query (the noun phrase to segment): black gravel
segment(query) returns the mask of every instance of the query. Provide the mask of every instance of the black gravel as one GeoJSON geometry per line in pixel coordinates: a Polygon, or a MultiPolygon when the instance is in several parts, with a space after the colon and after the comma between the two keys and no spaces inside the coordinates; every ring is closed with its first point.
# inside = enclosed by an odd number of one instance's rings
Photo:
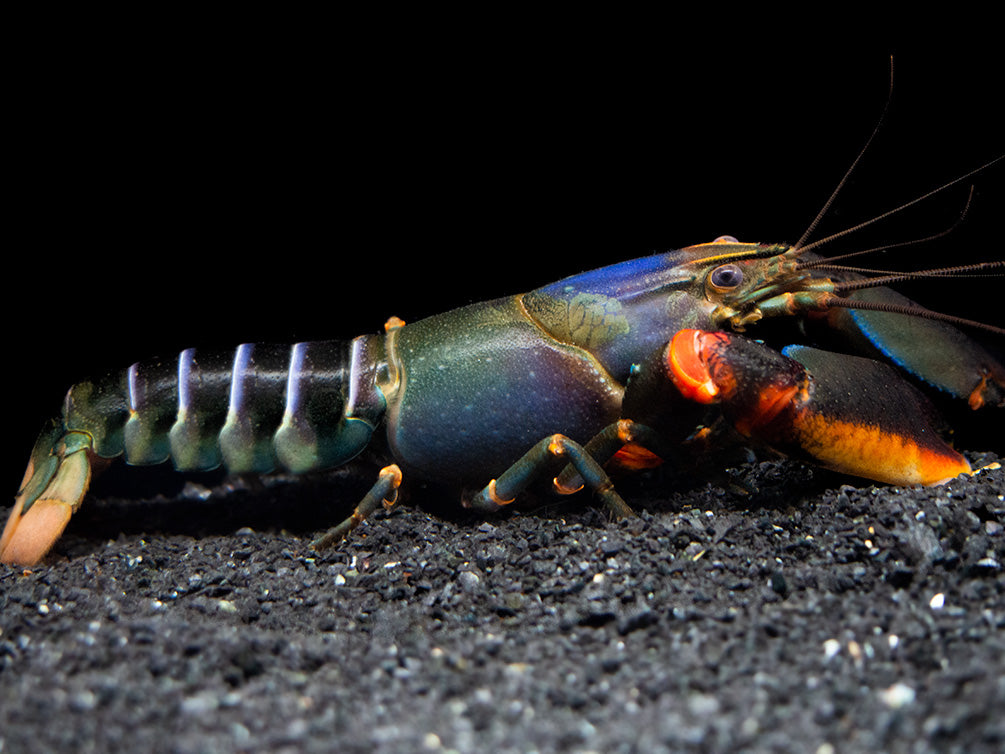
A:
{"type": "Polygon", "coordinates": [[[1005,746],[1005,469],[992,470],[936,488],[873,487],[784,461],[741,467],[729,483],[686,488],[657,478],[624,484],[625,494],[641,515],[614,524],[584,498],[484,520],[426,498],[378,515],[341,548],[317,555],[307,547],[312,534],[345,513],[344,502],[363,482],[347,472],[298,486],[279,480],[251,487],[187,488],[178,500],[131,504],[90,499],[47,565],[27,571],[0,568],[0,752],[97,752],[392,751],[525,752],[534,751],[1001,752],[1005,746]]]}

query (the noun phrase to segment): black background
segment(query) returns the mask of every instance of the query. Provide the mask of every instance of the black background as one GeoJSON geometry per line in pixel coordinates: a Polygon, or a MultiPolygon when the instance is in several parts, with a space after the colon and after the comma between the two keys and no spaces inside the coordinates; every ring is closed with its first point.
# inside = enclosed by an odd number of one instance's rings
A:
{"type": "MultiPolygon", "coordinates": [[[[158,353],[251,341],[341,337],[376,330],[391,313],[411,320],[472,301],[533,288],[573,272],[730,233],[744,240],[794,241],[800,236],[870,133],[887,95],[889,54],[896,54],[896,91],[887,124],[820,233],[838,229],[897,205],[1004,152],[1000,115],[1002,64],[973,37],[983,23],[959,6],[912,12],[967,23],[966,37],[953,41],[947,23],[908,44],[818,41],[854,7],[791,8],[778,35],[724,36],[737,11],[715,5],[716,23],[604,16],[474,18],[464,12],[373,6],[373,18],[297,18],[269,7],[275,18],[181,16],[141,17],[126,10],[76,26],[64,7],[32,26],[10,23],[6,102],[6,430],[8,495],[14,492],[36,432],[75,379],[158,353]]],[[[700,496],[651,485],[660,503],[631,498],[645,516],[614,526],[588,505],[571,515],[550,508],[482,526],[404,506],[321,560],[306,551],[307,533],[276,532],[235,494],[236,523],[196,505],[167,505],[167,526],[132,505],[132,524],[104,513],[59,544],[70,557],[3,583],[0,714],[11,750],[89,750],[127,739],[151,750],[246,750],[252,745],[377,752],[436,730],[451,749],[473,740],[484,750],[645,747],[816,749],[825,741],[844,750],[1001,749],[1001,541],[1001,471],[955,481],[950,488],[848,488],[789,464],[783,474],[768,464],[746,468],[759,499],[742,501],[709,485],[700,496]],[[880,701],[893,682],[918,692],[916,701],[895,710],[880,701]],[[843,649],[830,660],[821,651],[837,638],[843,649]],[[946,595],[946,610],[930,609],[933,594],[946,595]]],[[[950,237],[881,263],[901,268],[1002,258],[1003,166],[981,173],[968,218],[950,237]]],[[[960,186],[854,239],[854,248],[940,232],[958,217],[968,191],[960,186]]],[[[933,307],[1001,323],[1001,278],[904,289],[933,307]]],[[[351,500],[353,495],[292,493],[302,506],[351,500]]]]}
{"type": "MultiPolygon", "coordinates": [[[[944,45],[857,45],[849,40],[839,48],[756,39],[732,45],[708,41],[686,45],[640,23],[638,30],[583,34],[571,28],[498,34],[481,26],[463,35],[420,36],[379,27],[338,27],[333,38],[287,27],[264,39],[230,28],[153,40],[140,31],[110,45],[78,41],[70,53],[43,46],[10,96],[12,201],[5,313],[8,335],[8,426],[15,454],[5,473],[12,493],[39,426],[57,411],[67,385],[90,374],[182,348],[343,337],[379,330],[390,314],[412,320],[473,301],[529,289],[578,271],[731,233],[744,241],[796,241],[868,137],[887,97],[890,53],[895,54],[895,97],[881,134],[819,233],[837,230],[904,202],[999,155],[1004,147],[999,111],[1001,63],[944,45]]],[[[949,238],[873,263],[905,269],[1001,258],[1002,164],[975,177],[976,194],[965,222],[949,238]]],[[[853,239],[850,248],[922,237],[952,225],[965,203],[968,188],[959,186],[853,239]]],[[[998,279],[904,289],[931,307],[1002,324],[998,279]]]]}

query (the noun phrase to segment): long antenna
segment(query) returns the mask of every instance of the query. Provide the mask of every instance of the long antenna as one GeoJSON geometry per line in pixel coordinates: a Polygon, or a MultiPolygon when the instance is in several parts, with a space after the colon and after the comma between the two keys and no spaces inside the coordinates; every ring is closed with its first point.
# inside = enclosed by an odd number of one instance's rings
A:
{"type": "Polygon", "coordinates": [[[907,272],[900,272],[876,270],[868,270],[857,268],[843,268],[838,265],[833,266],[825,265],[820,268],[826,270],[847,270],[860,273],[874,274],[878,273],[880,277],[866,278],[835,283],[833,292],[840,294],[862,289],[883,286],[914,279],[950,278],[957,279],[966,277],[971,278],[1001,277],[1003,273],[979,274],[986,271],[1005,269],[1005,261],[991,261],[957,266],[907,272]]]}
{"type": "Polygon", "coordinates": [[[797,251],[801,250],[818,225],[829,210],[878,133],[883,123],[891,102],[893,92],[894,72],[893,55],[890,59],[890,82],[886,101],[878,120],[866,142],[812,222],[793,247],[797,251]]]}
{"type": "Polygon", "coordinates": [[[957,178],[941,185],[932,190],[905,203],[872,218],[797,249],[802,253],[844,236],[887,218],[933,196],[942,191],[970,178],[980,172],[1005,159],[1005,153],[957,178]]]}
{"type": "Polygon", "coordinates": [[[835,295],[826,295],[823,303],[825,307],[837,307],[849,309],[868,310],[902,314],[944,322],[979,329],[999,335],[1005,335],[1005,328],[969,319],[932,311],[920,306],[904,306],[879,302],[871,302],[848,299],[835,295]]]}
{"type": "Polygon", "coordinates": [[[798,264],[797,269],[817,268],[825,265],[831,269],[835,267],[834,263],[856,257],[930,242],[950,234],[962,223],[967,214],[974,195],[974,188],[972,185],[967,200],[960,215],[948,228],[925,237],[896,243],[889,243],[882,246],[859,250],[816,260],[803,260],[798,264]]]}

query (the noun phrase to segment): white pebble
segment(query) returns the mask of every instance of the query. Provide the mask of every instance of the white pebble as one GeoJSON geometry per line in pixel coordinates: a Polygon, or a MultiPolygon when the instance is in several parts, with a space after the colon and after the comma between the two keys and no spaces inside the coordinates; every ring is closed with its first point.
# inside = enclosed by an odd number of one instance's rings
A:
{"type": "Polygon", "coordinates": [[[916,696],[916,692],[913,688],[902,683],[896,683],[888,688],[880,692],[880,698],[885,705],[892,709],[900,709],[914,702],[916,696]]]}

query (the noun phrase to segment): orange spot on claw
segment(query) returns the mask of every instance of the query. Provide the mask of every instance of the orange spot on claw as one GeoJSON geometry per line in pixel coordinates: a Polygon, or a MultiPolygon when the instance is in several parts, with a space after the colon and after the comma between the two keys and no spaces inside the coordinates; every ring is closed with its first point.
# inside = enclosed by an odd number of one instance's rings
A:
{"type": "Polygon", "coordinates": [[[666,358],[666,366],[668,374],[683,396],[698,403],[707,404],[715,402],[720,390],[713,381],[705,360],[703,336],[708,335],[698,330],[680,330],[672,339],[666,358]]]}
{"type": "Polygon", "coordinates": [[[970,408],[974,410],[980,409],[984,406],[985,402],[984,394],[987,387],[990,375],[985,373],[978,384],[968,397],[968,403],[970,408]]]}
{"type": "Polygon", "coordinates": [[[628,471],[637,471],[660,467],[663,463],[663,459],[651,451],[638,444],[627,444],[616,452],[609,461],[616,468],[628,471]]]}
{"type": "Polygon", "coordinates": [[[908,437],[884,431],[873,425],[856,424],[824,416],[805,414],[797,420],[805,449],[824,465],[835,470],[890,484],[916,484],[931,485],[945,482],[963,473],[971,473],[971,467],[965,458],[947,445],[942,450],[923,447],[908,437]]]}

